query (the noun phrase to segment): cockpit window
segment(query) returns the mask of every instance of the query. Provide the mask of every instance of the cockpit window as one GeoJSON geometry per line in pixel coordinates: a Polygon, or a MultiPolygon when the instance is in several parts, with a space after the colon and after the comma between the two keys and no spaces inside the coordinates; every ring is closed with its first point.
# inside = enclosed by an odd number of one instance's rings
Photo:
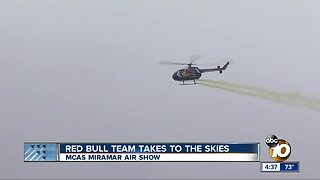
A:
{"type": "Polygon", "coordinates": [[[177,75],[182,77],[195,76],[197,75],[196,70],[197,69],[192,69],[188,68],[190,69],[183,69],[178,71],[177,75]]]}
{"type": "Polygon", "coordinates": [[[182,69],[184,70],[181,70],[181,75],[185,77],[186,76],[188,76],[187,70],[186,69],[182,69]]]}

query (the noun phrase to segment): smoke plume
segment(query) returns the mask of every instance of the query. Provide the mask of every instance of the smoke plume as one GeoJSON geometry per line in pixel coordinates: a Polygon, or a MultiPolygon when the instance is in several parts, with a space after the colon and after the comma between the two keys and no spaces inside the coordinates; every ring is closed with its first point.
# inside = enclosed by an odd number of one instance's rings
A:
{"type": "Polygon", "coordinates": [[[204,80],[198,80],[197,83],[208,87],[218,88],[219,89],[233,92],[246,95],[255,97],[269,100],[280,103],[312,109],[318,111],[320,111],[320,100],[318,99],[303,96],[298,93],[287,93],[272,91],[261,88],[236,84],[225,82],[220,81],[204,80]]]}

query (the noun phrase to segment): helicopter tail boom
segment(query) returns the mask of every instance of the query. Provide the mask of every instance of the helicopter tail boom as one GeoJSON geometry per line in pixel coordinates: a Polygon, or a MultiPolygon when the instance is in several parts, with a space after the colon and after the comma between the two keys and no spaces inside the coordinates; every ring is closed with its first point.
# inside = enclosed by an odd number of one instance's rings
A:
{"type": "Polygon", "coordinates": [[[204,69],[200,69],[201,72],[203,73],[208,72],[219,71],[219,73],[222,73],[222,71],[226,70],[227,66],[228,68],[229,62],[227,62],[223,67],[217,66],[217,68],[204,69]]]}

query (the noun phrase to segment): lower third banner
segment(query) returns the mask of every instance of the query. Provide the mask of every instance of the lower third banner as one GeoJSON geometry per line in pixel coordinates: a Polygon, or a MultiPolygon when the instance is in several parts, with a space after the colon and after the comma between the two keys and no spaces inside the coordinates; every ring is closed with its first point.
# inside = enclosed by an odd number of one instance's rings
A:
{"type": "Polygon", "coordinates": [[[233,162],[237,161],[239,162],[243,161],[246,162],[251,161],[258,162],[260,157],[259,150],[259,143],[25,143],[24,147],[25,159],[26,162],[35,161],[57,161],[64,162],[68,161],[77,162],[138,162],[202,162],[229,161],[233,162]]]}

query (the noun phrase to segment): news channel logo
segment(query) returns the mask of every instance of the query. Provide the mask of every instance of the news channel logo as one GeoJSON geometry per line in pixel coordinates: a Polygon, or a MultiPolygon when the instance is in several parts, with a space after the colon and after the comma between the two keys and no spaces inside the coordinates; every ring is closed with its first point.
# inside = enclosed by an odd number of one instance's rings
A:
{"type": "Polygon", "coordinates": [[[272,159],[278,162],[282,162],[287,160],[290,156],[291,152],[291,148],[290,143],[283,139],[278,139],[277,136],[274,135],[270,135],[266,137],[265,141],[266,143],[269,147],[269,154],[272,159]]]}

